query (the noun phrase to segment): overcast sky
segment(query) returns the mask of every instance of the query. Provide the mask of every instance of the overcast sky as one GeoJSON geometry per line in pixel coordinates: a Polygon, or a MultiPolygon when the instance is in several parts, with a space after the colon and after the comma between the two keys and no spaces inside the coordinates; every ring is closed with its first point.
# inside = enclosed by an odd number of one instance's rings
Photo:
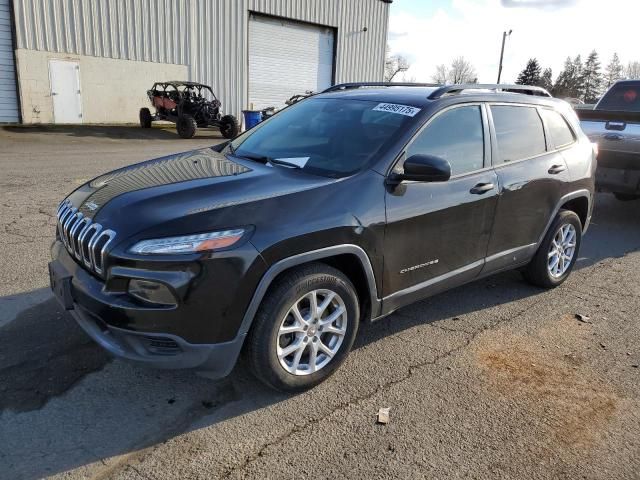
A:
{"type": "Polygon", "coordinates": [[[454,57],[462,55],[472,62],[477,71],[480,82],[496,83],[502,31],[513,29],[513,34],[507,39],[502,81],[513,82],[530,57],[537,57],[543,67],[551,66],[555,79],[567,57],[582,54],[583,60],[593,48],[599,52],[603,69],[616,51],[624,64],[631,60],[640,60],[640,50],[637,34],[640,29],[640,0],[396,0],[392,3],[389,30],[389,43],[392,53],[402,53],[413,64],[405,78],[429,82],[437,65],[443,63],[449,64],[454,57]]]}

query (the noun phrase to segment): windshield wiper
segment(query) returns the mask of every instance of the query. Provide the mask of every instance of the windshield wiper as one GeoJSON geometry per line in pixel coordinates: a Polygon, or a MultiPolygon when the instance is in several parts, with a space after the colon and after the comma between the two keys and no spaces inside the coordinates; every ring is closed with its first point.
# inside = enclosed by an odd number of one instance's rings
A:
{"type": "Polygon", "coordinates": [[[293,168],[301,169],[302,167],[298,164],[284,160],[280,159],[268,159],[269,163],[274,164],[281,165],[293,168]]]}
{"type": "Polygon", "coordinates": [[[270,162],[271,158],[269,157],[256,154],[248,153],[235,153],[235,149],[233,154],[237,157],[255,161],[265,164],[270,162]]]}
{"type": "Polygon", "coordinates": [[[280,165],[292,168],[300,169],[302,167],[295,163],[280,159],[273,158],[263,155],[256,154],[250,153],[239,153],[234,156],[259,162],[265,164],[280,165]]]}

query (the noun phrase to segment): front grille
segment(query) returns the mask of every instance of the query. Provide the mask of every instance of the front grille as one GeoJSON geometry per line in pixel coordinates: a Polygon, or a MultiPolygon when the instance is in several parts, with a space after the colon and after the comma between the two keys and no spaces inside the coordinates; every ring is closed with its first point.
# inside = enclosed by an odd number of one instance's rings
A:
{"type": "Polygon", "coordinates": [[[103,275],[105,263],[107,248],[113,241],[116,235],[115,231],[103,228],[100,224],[96,223],[75,208],[69,200],[65,200],[59,205],[57,213],[57,225],[59,237],[71,255],[77,259],[82,265],[101,276],[103,275]]]}

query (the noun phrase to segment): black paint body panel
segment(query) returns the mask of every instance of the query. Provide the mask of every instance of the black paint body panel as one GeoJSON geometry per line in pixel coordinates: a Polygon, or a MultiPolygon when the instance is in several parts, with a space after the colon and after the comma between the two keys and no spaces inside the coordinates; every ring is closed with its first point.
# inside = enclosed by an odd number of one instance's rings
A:
{"type": "Polygon", "coordinates": [[[51,249],[54,262],[61,262],[71,275],[74,302],[109,326],[133,332],[172,335],[192,344],[214,344],[242,340],[252,319],[247,317],[261,301],[257,285],[282,261],[343,244],[364,252],[365,263],[355,255],[372,280],[367,286],[374,301],[371,316],[383,315],[409,303],[499,269],[516,267],[531,257],[536,248],[526,250],[515,260],[501,256],[503,251],[537,244],[566,194],[578,192],[591,204],[595,164],[590,144],[577,125],[578,141],[571,148],[496,168],[492,167],[489,133],[485,169],[438,183],[405,182],[395,185],[388,182],[388,174],[412,137],[432,115],[456,104],[500,101],[561,108],[556,100],[510,93],[474,93],[427,101],[428,89],[397,88],[328,93],[327,97],[357,98],[415,106],[421,109],[414,124],[395,139],[387,154],[381,155],[356,174],[340,179],[317,176],[280,166],[270,166],[220,153],[220,146],[172,156],[121,169],[81,186],[67,198],[95,221],[118,233],[107,254],[104,279],[83,269],[58,240],[51,249]],[[150,256],[128,253],[131,246],[140,240],[222,230],[243,227],[247,232],[239,244],[227,250],[204,254],[150,256]],[[133,278],[151,279],[168,286],[177,298],[177,306],[159,308],[141,304],[127,293],[127,282],[133,278]],[[495,187],[480,195],[471,192],[475,185],[490,183],[495,187]],[[568,167],[560,175],[549,175],[548,168],[559,163],[568,167]]]}

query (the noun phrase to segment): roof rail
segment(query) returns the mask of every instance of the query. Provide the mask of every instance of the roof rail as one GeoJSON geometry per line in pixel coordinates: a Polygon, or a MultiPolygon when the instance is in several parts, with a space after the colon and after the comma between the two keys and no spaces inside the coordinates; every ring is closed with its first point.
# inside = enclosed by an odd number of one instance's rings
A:
{"type": "Polygon", "coordinates": [[[327,93],[342,90],[355,89],[365,87],[394,87],[398,86],[407,87],[439,87],[439,84],[427,83],[396,82],[354,82],[350,83],[345,83],[333,85],[322,92],[323,93],[327,93]]]}
{"type": "Polygon", "coordinates": [[[491,90],[497,92],[505,92],[518,93],[538,96],[553,97],[546,89],[536,86],[501,84],[457,84],[455,85],[448,85],[440,87],[429,95],[427,99],[438,99],[445,95],[454,94],[459,94],[465,90],[491,90]]]}

